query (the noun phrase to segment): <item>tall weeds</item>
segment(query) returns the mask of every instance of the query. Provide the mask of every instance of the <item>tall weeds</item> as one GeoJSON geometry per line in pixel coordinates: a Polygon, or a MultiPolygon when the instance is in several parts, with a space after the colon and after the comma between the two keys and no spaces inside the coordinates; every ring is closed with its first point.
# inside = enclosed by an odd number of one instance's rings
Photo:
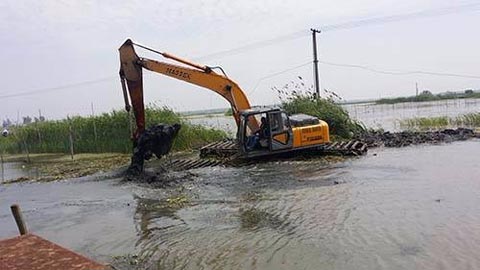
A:
{"type": "Polygon", "coordinates": [[[315,94],[311,87],[306,87],[301,77],[298,77],[298,81],[289,83],[281,88],[273,87],[281,101],[282,106],[287,113],[292,114],[302,113],[318,117],[318,118],[327,122],[329,126],[331,136],[343,138],[350,138],[354,135],[364,131],[363,125],[359,122],[351,118],[346,110],[339,105],[335,103],[335,100],[341,99],[337,94],[331,91],[324,90],[324,95],[320,98],[316,98],[315,94]]]}
{"type": "MultiPolygon", "coordinates": [[[[114,111],[91,117],[82,117],[78,116],[55,121],[38,122],[11,128],[11,135],[0,138],[0,145],[4,152],[18,153],[27,151],[31,153],[70,153],[70,133],[73,137],[74,153],[97,153],[114,152],[127,153],[131,152],[132,146],[130,131],[135,126],[134,122],[129,123],[129,115],[124,111],[114,111]]],[[[174,150],[184,150],[226,137],[224,132],[199,126],[192,125],[181,119],[179,115],[167,108],[158,108],[148,107],[146,111],[147,126],[160,123],[171,124],[180,123],[182,127],[177,138],[174,143],[174,150]]]]}

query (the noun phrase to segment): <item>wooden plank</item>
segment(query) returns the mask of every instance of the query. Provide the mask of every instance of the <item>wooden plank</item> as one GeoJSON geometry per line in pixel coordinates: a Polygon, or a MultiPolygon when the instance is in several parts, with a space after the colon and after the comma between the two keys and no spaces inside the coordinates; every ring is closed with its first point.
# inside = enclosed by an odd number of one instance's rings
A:
{"type": "Polygon", "coordinates": [[[28,270],[32,269],[39,270],[55,270],[60,269],[83,270],[97,270],[110,269],[109,267],[93,261],[85,257],[42,238],[33,234],[26,234],[17,237],[0,241],[0,270],[28,270]]]}

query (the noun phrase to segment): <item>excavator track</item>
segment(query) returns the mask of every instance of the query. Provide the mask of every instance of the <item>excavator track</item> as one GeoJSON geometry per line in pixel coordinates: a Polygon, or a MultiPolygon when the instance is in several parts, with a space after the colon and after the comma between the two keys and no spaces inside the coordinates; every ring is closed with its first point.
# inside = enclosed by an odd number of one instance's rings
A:
{"type": "Polygon", "coordinates": [[[224,162],[221,160],[209,159],[197,158],[194,158],[190,159],[176,159],[165,165],[171,170],[176,171],[180,171],[194,169],[224,165],[224,162]]]}
{"type": "Polygon", "coordinates": [[[204,146],[200,149],[200,157],[202,158],[209,157],[222,158],[226,158],[230,157],[234,155],[238,152],[238,145],[236,141],[232,139],[225,139],[225,140],[214,142],[204,146]]]}
{"type": "Polygon", "coordinates": [[[331,143],[326,145],[323,151],[324,153],[332,155],[356,156],[360,156],[366,154],[368,150],[367,144],[359,140],[351,140],[349,141],[337,142],[331,143]]]}
{"type": "MultiPolygon", "coordinates": [[[[316,148],[311,149],[299,150],[297,151],[303,151],[315,154],[342,155],[347,156],[360,156],[366,153],[368,150],[367,144],[359,140],[351,140],[349,141],[345,141],[330,143],[321,146],[316,148]]],[[[219,159],[231,157],[238,153],[238,145],[235,140],[230,139],[226,139],[221,141],[211,143],[205,146],[200,149],[200,158],[208,157],[221,158],[219,159]]]]}
{"type": "MultiPolygon", "coordinates": [[[[259,160],[250,160],[244,159],[239,155],[236,141],[229,139],[224,140],[208,144],[200,149],[200,157],[198,158],[175,159],[164,164],[169,170],[176,171],[180,171],[194,169],[217,166],[234,167],[243,166],[259,162],[259,160]]],[[[353,156],[360,156],[366,154],[368,150],[367,144],[358,140],[352,140],[350,141],[346,141],[331,143],[318,148],[305,150],[300,153],[300,156],[319,156],[330,155],[353,156]]]]}

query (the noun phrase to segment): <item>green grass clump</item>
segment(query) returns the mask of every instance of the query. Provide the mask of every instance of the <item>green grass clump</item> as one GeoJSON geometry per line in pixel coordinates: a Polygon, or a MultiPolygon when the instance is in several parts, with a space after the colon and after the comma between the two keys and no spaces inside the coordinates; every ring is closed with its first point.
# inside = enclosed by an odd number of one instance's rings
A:
{"type": "MultiPolygon", "coordinates": [[[[0,138],[0,147],[4,152],[13,153],[20,153],[26,150],[31,153],[70,153],[70,134],[72,135],[75,153],[130,153],[132,149],[131,135],[130,130],[136,126],[133,121],[128,115],[126,111],[114,111],[97,116],[85,117],[77,116],[61,120],[40,122],[10,128],[11,134],[7,137],[0,138]]],[[[227,137],[226,133],[221,131],[190,124],[180,118],[178,114],[167,108],[160,108],[148,107],[145,112],[147,123],[147,127],[155,124],[164,123],[168,124],[181,123],[182,127],[174,143],[173,150],[184,150],[227,137]]]]}
{"type": "Polygon", "coordinates": [[[450,125],[450,119],[447,117],[419,117],[421,118],[416,118],[401,120],[400,123],[400,127],[403,129],[409,129],[407,130],[416,129],[423,130],[436,129],[445,128],[450,125]]]}
{"type": "Polygon", "coordinates": [[[452,127],[472,127],[470,128],[480,127],[480,113],[471,113],[455,117],[439,116],[441,117],[425,117],[406,119],[400,121],[400,128],[408,130],[425,130],[440,129],[452,127]]]}
{"type": "Polygon", "coordinates": [[[458,126],[459,126],[480,127],[480,113],[470,113],[455,118],[453,122],[458,126]]]}
{"type": "Polygon", "coordinates": [[[365,130],[361,123],[351,118],[348,112],[342,107],[334,102],[334,97],[339,97],[334,93],[329,91],[330,95],[325,98],[316,98],[314,93],[310,89],[306,89],[301,81],[293,86],[287,85],[280,90],[275,88],[282,102],[282,106],[285,111],[290,114],[294,114],[301,113],[314,116],[327,122],[329,126],[331,136],[347,139],[365,130]],[[294,87],[294,91],[290,89],[294,87]]]}

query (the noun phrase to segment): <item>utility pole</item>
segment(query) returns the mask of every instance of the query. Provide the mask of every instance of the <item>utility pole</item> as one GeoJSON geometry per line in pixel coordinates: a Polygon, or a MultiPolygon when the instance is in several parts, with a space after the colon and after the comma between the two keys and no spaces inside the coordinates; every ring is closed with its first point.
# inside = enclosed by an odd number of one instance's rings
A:
{"type": "Polygon", "coordinates": [[[94,110],[94,104],[95,103],[91,102],[91,114],[93,125],[94,140],[95,146],[95,151],[98,152],[97,134],[96,122],[94,110]]]}
{"type": "Polygon", "coordinates": [[[315,86],[316,94],[316,98],[320,98],[320,83],[319,78],[318,61],[317,50],[316,35],[317,33],[321,33],[321,31],[313,28],[309,29],[312,31],[313,51],[314,60],[313,62],[314,66],[315,86]]]}

